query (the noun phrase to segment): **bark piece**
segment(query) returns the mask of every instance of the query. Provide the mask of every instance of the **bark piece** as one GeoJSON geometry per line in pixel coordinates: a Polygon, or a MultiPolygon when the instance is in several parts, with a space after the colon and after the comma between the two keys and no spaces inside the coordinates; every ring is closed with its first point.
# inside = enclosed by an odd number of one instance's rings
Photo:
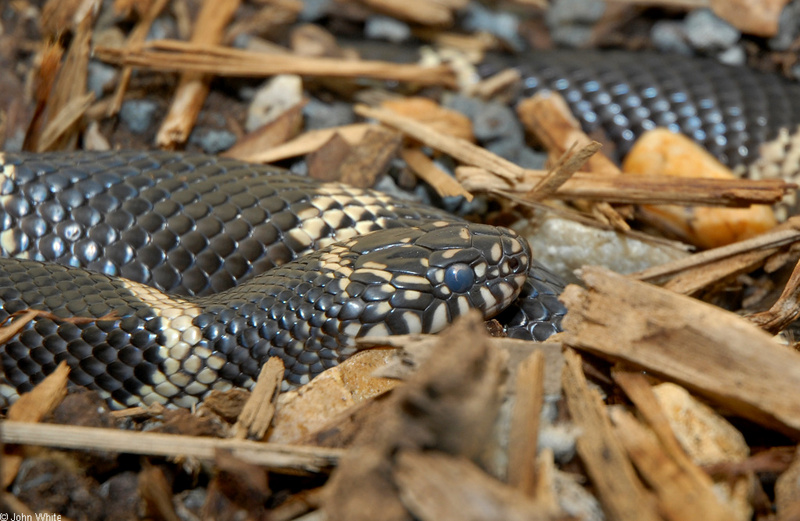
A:
{"type": "MultiPolygon", "coordinates": [[[[186,72],[181,77],[169,110],[156,136],[156,141],[159,146],[166,149],[172,149],[185,142],[189,135],[208,95],[210,77],[198,72],[186,72]]],[[[224,27],[229,23],[240,4],[240,0],[204,0],[194,28],[191,43],[206,45],[214,45],[222,41],[224,27]]]]}
{"type": "Polygon", "coordinates": [[[538,442],[539,421],[544,400],[544,389],[543,384],[545,365],[544,356],[541,351],[536,351],[520,365],[516,377],[515,399],[508,445],[509,462],[508,475],[508,483],[530,497],[534,497],[537,483],[536,468],[536,457],[538,442]]]}
{"type": "Polygon", "coordinates": [[[550,510],[516,490],[490,477],[468,460],[434,452],[419,452],[406,450],[400,453],[393,475],[399,487],[398,492],[404,504],[414,514],[414,518],[422,521],[457,520],[482,521],[498,520],[517,521],[531,521],[567,519],[558,509],[550,510]]]}
{"type": "Polygon", "coordinates": [[[395,390],[381,414],[372,417],[370,424],[359,433],[356,443],[326,486],[324,507],[329,519],[359,519],[407,520],[411,518],[398,495],[393,473],[400,450],[436,450],[473,459],[479,454],[492,428],[500,397],[499,387],[504,375],[504,354],[490,348],[482,321],[476,313],[471,313],[459,320],[440,336],[439,352],[400,389],[395,390]]]}
{"type": "Polygon", "coordinates": [[[656,521],[660,519],[654,502],[637,477],[634,469],[615,433],[608,418],[605,407],[597,391],[589,389],[582,370],[580,356],[569,350],[565,355],[566,363],[562,377],[568,408],[573,421],[583,431],[577,441],[577,450],[597,491],[598,497],[609,517],[616,520],[649,520],[656,521]]]}
{"type": "Polygon", "coordinates": [[[434,101],[427,98],[413,97],[386,100],[382,103],[381,107],[429,126],[439,132],[472,142],[475,141],[472,123],[465,115],[450,109],[445,108],[434,101]]]}
{"type": "Polygon", "coordinates": [[[701,481],[694,479],[697,475],[673,460],[660,444],[655,434],[637,421],[631,414],[620,408],[613,408],[611,412],[611,417],[616,427],[616,432],[644,479],[654,490],[658,500],[660,510],[669,521],[723,521],[735,519],[733,512],[718,501],[711,487],[711,481],[707,476],[701,481]]]}
{"type": "Polygon", "coordinates": [[[234,437],[238,439],[249,439],[260,440],[264,438],[273,418],[284,374],[284,365],[281,359],[277,357],[271,357],[262,367],[255,386],[248,400],[245,404],[234,428],[235,432],[234,437]]]}
{"type": "Polygon", "coordinates": [[[796,437],[800,436],[800,399],[795,391],[800,385],[800,354],[791,351],[742,317],[702,302],[595,267],[585,267],[582,276],[589,289],[569,286],[561,296],[569,311],[563,320],[565,344],[612,359],[625,361],[679,383],[718,404],[758,423],[796,437]]]}
{"type": "MultiPolygon", "coordinates": [[[[7,413],[7,419],[18,422],[38,422],[53,411],[66,395],[69,370],[66,362],[62,361],[57,368],[31,391],[22,395],[9,409],[7,413]]],[[[0,468],[0,475],[3,490],[12,484],[16,476],[24,457],[20,447],[6,445],[3,449],[3,464],[0,468]]]]}

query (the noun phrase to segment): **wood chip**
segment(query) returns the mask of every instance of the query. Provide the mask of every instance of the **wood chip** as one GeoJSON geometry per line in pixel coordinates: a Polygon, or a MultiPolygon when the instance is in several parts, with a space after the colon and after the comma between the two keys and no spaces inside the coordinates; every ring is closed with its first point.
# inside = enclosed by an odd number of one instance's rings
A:
{"type": "Polygon", "coordinates": [[[279,357],[271,357],[263,366],[251,394],[234,426],[234,439],[250,439],[259,440],[263,439],[272,421],[284,373],[284,363],[279,357]]]}
{"type": "Polygon", "coordinates": [[[588,290],[572,285],[568,286],[561,298],[569,310],[563,321],[565,332],[562,339],[566,344],[614,360],[626,362],[678,383],[717,404],[757,423],[793,436],[800,436],[800,399],[793,390],[800,386],[800,355],[781,345],[769,335],[739,316],[706,303],[619,275],[598,267],[585,267],[582,274],[588,290]]]}
{"type": "Polygon", "coordinates": [[[613,409],[610,415],[616,426],[617,434],[642,475],[656,492],[660,507],[669,520],[714,520],[723,521],[737,518],[732,509],[718,500],[711,478],[700,469],[685,453],[670,426],[668,419],[645,377],[639,373],[619,372],[614,374],[615,380],[635,404],[639,412],[647,421],[652,431],[648,429],[623,410],[613,409]]]}
{"type": "Polygon", "coordinates": [[[375,128],[367,131],[359,143],[352,148],[339,166],[339,178],[343,183],[360,188],[372,187],[379,176],[386,172],[392,159],[396,156],[402,142],[401,134],[385,129],[375,128]]]}
{"type": "MultiPolygon", "coordinates": [[[[563,157],[571,147],[576,146],[584,150],[590,146],[594,148],[593,142],[582,130],[580,124],[572,114],[566,102],[560,94],[553,92],[542,92],[520,102],[517,107],[517,112],[523,124],[545,147],[552,156],[563,157]]],[[[625,231],[631,229],[621,216],[610,204],[607,199],[591,203],[579,200],[574,202],[578,207],[591,213],[601,221],[606,222],[618,230],[625,231]]],[[[592,153],[587,156],[586,163],[587,170],[599,174],[613,177],[621,173],[616,165],[602,153],[592,153]]],[[[553,180],[553,186],[557,186],[557,181],[553,180]]],[[[563,176],[559,179],[563,181],[567,178],[563,176]]]]}
{"type": "MultiPolygon", "coordinates": [[[[153,0],[149,5],[145,12],[128,35],[125,46],[128,48],[139,48],[145,41],[147,35],[153,23],[166,6],[169,0],[153,0]]],[[[107,116],[112,116],[117,114],[121,108],[123,101],[133,70],[131,66],[125,66],[121,71],[113,97],[107,111],[107,116]]]]}
{"type": "Polygon", "coordinates": [[[165,521],[181,521],[174,508],[173,503],[172,485],[168,480],[164,472],[160,467],[151,465],[145,462],[144,467],[138,476],[138,491],[144,505],[144,509],[148,518],[159,519],[165,521]]]}
{"type": "Polygon", "coordinates": [[[311,153],[321,148],[337,133],[351,145],[360,141],[365,133],[376,125],[366,124],[353,124],[344,126],[309,131],[286,143],[261,152],[254,151],[247,154],[239,154],[238,159],[258,163],[270,163],[311,153]]]}
{"type": "Polygon", "coordinates": [[[399,495],[414,517],[422,521],[461,520],[467,519],[477,521],[483,520],[532,521],[564,519],[559,511],[552,512],[518,491],[490,477],[468,460],[434,452],[419,452],[404,450],[397,456],[397,463],[393,474],[399,488],[399,495]]]}
{"type": "Polygon", "coordinates": [[[762,265],[781,248],[800,241],[800,217],[794,217],[769,232],[753,238],[730,245],[716,248],[702,252],[671,262],[629,275],[639,280],[657,283],[665,283],[665,287],[675,292],[689,295],[709,285],[737,274],[748,272],[762,265]]]}
{"type": "Polygon", "coordinates": [[[406,163],[411,170],[421,179],[428,183],[441,197],[456,196],[462,196],[468,201],[472,201],[474,197],[471,193],[464,189],[462,185],[453,177],[437,167],[433,161],[418,148],[405,148],[401,151],[400,156],[406,163]]]}
{"type": "MultiPolygon", "coordinates": [[[[689,178],[673,178],[665,176],[646,176],[638,177],[618,176],[610,177],[587,172],[577,172],[549,197],[556,199],[600,201],[627,204],[657,204],[664,203],[686,205],[731,206],[746,206],[756,203],[771,203],[780,201],[785,193],[792,189],[792,184],[777,180],[732,180],[689,178]]],[[[519,194],[528,192],[549,173],[543,170],[524,170],[518,179],[509,181],[506,177],[499,178],[489,169],[463,166],[456,169],[456,178],[471,192],[501,189],[519,194]]]]}
{"type": "Polygon", "coordinates": [[[438,26],[450,26],[453,22],[453,7],[448,6],[445,2],[441,2],[425,0],[357,0],[362,4],[381,13],[403,20],[423,25],[438,26]]]}
{"type": "Polygon", "coordinates": [[[508,483],[530,497],[535,497],[537,488],[536,461],[538,442],[539,421],[544,400],[544,373],[545,367],[544,356],[541,351],[536,351],[520,365],[516,377],[515,399],[508,445],[509,464],[508,469],[508,483]]]}
{"type": "Polygon", "coordinates": [[[306,161],[309,177],[323,181],[337,181],[340,177],[339,168],[347,156],[351,153],[353,146],[340,133],[333,133],[327,142],[316,150],[307,155],[306,161]]]}
{"type": "MultiPolygon", "coordinates": [[[[157,133],[156,140],[159,147],[166,149],[173,149],[186,141],[208,95],[210,78],[199,71],[187,71],[181,77],[168,112],[157,133]]],[[[199,14],[194,26],[191,43],[207,45],[217,44],[222,41],[224,29],[233,17],[240,4],[240,0],[228,0],[221,2],[214,0],[204,0],[199,14]]],[[[133,50],[140,51],[141,47],[137,45],[133,50]]]]}
{"type": "Polygon", "coordinates": [[[491,432],[500,398],[499,385],[503,380],[505,361],[503,352],[491,349],[483,323],[478,313],[472,312],[457,321],[440,335],[437,356],[432,357],[401,389],[395,389],[380,414],[373,415],[359,433],[355,444],[325,487],[325,511],[330,519],[365,520],[369,519],[402,520],[410,519],[402,502],[390,472],[399,449],[436,450],[473,459],[480,454],[491,432]]]}
{"type": "Polygon", "coordinates": [[[601,145],[596,142],[591,142],[576,151],[574,150],[577,143],[564,152],[562,156],[548,174],[541,178],[538,183],[525,194],[525,197],[536,200],[542,200],[550,197],[565,183],[600,149],[601,145]]]}
{"type": "Polygon", "coordinates": [[[800,316],[800,261],[795,266],[795,267],[778,300],[766,311],[750,315],[748,319],[759,327],[772,334],[776,334],[785,329],[800,316]]]}
{"type": "MultiPolygon", "coordinates": [[[[66,361],[62,361],[54,371],[29,392],[24,394],[9,408],[6,417],[21,425],[25,425],[29,422],[38,422],[53,411],[66,395],[69,371],[66,361]]],[[[4,489],[11,486],[25,457],[19,447],[6,445],[3,449],[3,464],[0,468],[0,482],[4,489]]],[[[7,422],[2,422],[0,428],[1,430],[7,422]]],[[[6,440],[5,443],[13,443],[6,440]]]]}
{"type": "Polygon", "coordinates": [[[92,450],[171,457],[191,457],[212,462],[218,450],[230,451],[234,455],[245,460],[271,469],[276,472],[311,474],[329,472],[337,463],[343,451],[335,449],[284,445],[252,441],[127,431],[109,429],[23,422],[7,420],[0,422],[0,442],[68,449],[92,450]]]}
{"type": "MultiPolygon", "coordinates": [[[[660,444],[655,434],[642,425],[629,413],[620,408],[613,408],[610,414],[616,428],[615,432],[625,447],[640,473],[655,492],[660,510],[666,519],[673,521],[702,521],[706,520],[729,521],[736,518],[732,510],[719,502],[715,496],[710,478],[702,476],[673,460],[660,444]]],[[[688,461],[684,454],[682,462],[688,461]]]]}
{"type": "Polygon", "coordinates": [[[570,415],[573,421],[582,433],[577,440],[577,450],[596,489],[598,497],[608,517],[621,521],[627,520],[636,521],[650,520],[657,521],[661,519],[655,503],[637,477],[634,469],[616,435],[607,415],[606,409],[598,392],[589,388],[582,370],[580,357],[574,351],[567,351],[565,355],[566,363],[562,377],[562,382],[570,415]]]}
{"type": "Polygon", "coordinates": [[[387,109],[371,108],[364,105],[357,105],[354,109],[357,114],[367,118],[372,118],[399,130],[405,134],[437,150],[441,151],[466,164],[481,167],[491,171],[502,177],[514,180],[522,178],[525,170],[515,164],[461,138],[454,137],[443,133],[425,124],[408,117],[403,116],[387,109]]]}
{"type": "Polygon", "coordinates": [[[303,109],[307,102],[303,101],[288,109],[275,119],[237,140],[235,145],[220,155],[224,157],[228,157],[243,160],[256,156],[263,151],[273,150],[277,147],[296,137],[301,131],[303,123],[303,109]]]}
{"type": "Polygon", "coordinates": [[[381,103],[381,108],[390,110],[404,117],[410,118],[428,126],[436,131],[472,142],[475,140],[472,123],[468,117],[456,111],[445,108],[429,98],[412,97],[410,98],[394,98],[386,100],[381,103]]]}
{"type": "Polygon", "coordinates": [[[447,87],[455,87],[455,79],[449,66],[422,67],[415,65],[397,64],[388,62],[307,57],[290,54],[282,55],[257,52],[219,46],[205,45],[169,40],[158,40],[146,44],[140,49],[117,49],[110,47],[96,47],[93,54],[96,58],[112,63],[153,70],[194,72],[222,76],[249,77],[264,77],[279,74],[298,74],[304,76],[350,78],[364,77],[377,79],[413,82],[422,85],[441,85],[447,87]]]}

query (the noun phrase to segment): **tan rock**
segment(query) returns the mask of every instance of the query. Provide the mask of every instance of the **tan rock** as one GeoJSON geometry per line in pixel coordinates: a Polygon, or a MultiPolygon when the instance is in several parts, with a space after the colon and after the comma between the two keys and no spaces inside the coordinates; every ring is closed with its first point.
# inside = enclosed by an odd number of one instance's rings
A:
{"type": "MultiPolygon", "coordinates": [[[[765,205],[755,205],[745,208],[690,207],[665,205],[643,207],[648,214],[661,222],[663,227],[681,235],[683,240],[704,248],[711,248],[736,242],[763,233],[776,225],[777,221],[771,208],[765,205]]],[[[673,133],[665,129],[653,129],[639,138],[623,163],[623,173],[638,175],[664,175],[680,177],[698,177],[722,179],[734,179],[734,174],[701,147],[682,135],[673,133]]]]}

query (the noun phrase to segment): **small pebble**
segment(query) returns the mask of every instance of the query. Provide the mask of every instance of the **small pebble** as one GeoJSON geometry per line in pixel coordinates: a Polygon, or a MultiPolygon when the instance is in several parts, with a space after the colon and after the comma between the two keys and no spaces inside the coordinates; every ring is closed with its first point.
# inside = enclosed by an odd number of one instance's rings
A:
{"type": "Polygon", "coordinates": [[[245,128],[249,133],[272,121],[286,110],[296,105],[302,100],[303,92],[302,79],[296,75],[281,74],[266,82],[259,88],[249,106],[245,128]]]}
{"type": "Polygon", "coordinates": [[[96,99],[100,99],[107,89],[113,88],[116,80],[117,72],[117,68],[105,64],[95,60],[91,60],[88,65],[88,74],[87,79],[88,89],[94,93],[96,99]]]}
{"type": "Polygon", "coordinates": [[[484,104],[483,102],[476,98],[466,96],[459,94],[454,94],[447,92],[443,95],[441,103],[443,107],[451,109],[461,113],[466,116],[471,120],[474,120],[478,113],[482,108],[484,104]]]}
{"type": "Polygon", "coordinates": [[[333,11],[331,0],[304,0],[302,3],[302,9],[298,16],[298,20],[305,22],[312,22],[317,21],[328,15],[333,11]]]}
{"type": "Polygon", "coordinates": [[[489,10],[478,2],[473,1],[468,5],[463,22],[463,27],[468,31],[483,31],[493,35],[508,43],[516,51],[525,50],[526,44],[519,34],[519,20],[517,16],[511,13],[498,11],[489,10]]]}
{"type": "Polygon", "coordinates": [[[779,19],[778,34],[768,40],[768,44],[771,49],[777,51],[785,51],[789,50],[792,44],[796,39],[800,33],[800,0],[794,0],[787,5],[781,12],[779,19]]]}
{"type": "Polygon", "coordinates": [[[401,43],[408,40],[411,36],[411,30],[409,25],[396,19],[382,16],[372,16],[367,19],[364,30],[367,39],[386,40],[393,43],[401,43]]]}
{"type": "Polygon", "coordinates": [[[694,10],[688,14],[684,22],[684,29],[687,39],[695,49],[706,52],[714,52],[727,49],[738,43],[742,33],[730,24],[718,17],[709,9],[704,8],[694,10]]]}
{"type": "Polygon", "coordinates": [[[325,103],[315,98],[311,98],[303,109],[306,130],[320,129],[352,124],[355,120],[355,115],[352,109],[352,104],[345,102],[339,102],[325,103]]]}
{"type": "Polygon", "coordinates": [[[601,0],[555,0],[546,14],[546,22],[550,30],[554,42],[562,46],[575,48],[584,46],[588,44],[592,36],[594,24],[602,17],[605,11],[605,2],[601,0]]]}
{"type": "Polygon", "coordinates": [[[189,139],[190,143],[194,144],[202,148],[204,152],[213,155],[228,149],[236,142],[237,138],[232,132],[225,130],[212,129],[201,127],[195,127],[191,134],[189,139]]]}
{"type": "Polygon", "coordinates": [[[522,168],[531,169],[544,169],[547,158],[547,153],[536,151],[526,145],[520,150],[515,163],[522,168]]]}
{"type": "Polygon", "coordinates": [[[495,102],[490,102],[483,105],[476,115],[472,118],[473,124],[473,131],[477,139],[483,141],[489,141],[497,139],[522,138],[523,133],[519,122],[513,111],[509,106],[495,102]]]}
{"type": "Polygon", "coordinates": [[[177,29],[174,21],[171,17],[161,16],[156,19],[151,26],[146,38],[148,40],[172,39],[177,37],[177,29]]]}
{"type": "Polygon", "coordinates": [[[716,59],[723,64],[734,66],[742,66],[746,64],[746,53],[744,49],[741,45],[736,45],[716,55],[716,59]]]}
{"type": "Polygon", "coordinates": [[[686,55],[692,55],[693,51],[691,47],[686,41],[686,37],[682,23],[673,21],[663,20],[655,23],[651,31],[651,38],[656,48],[661,51],[681,54],[686,55]]]}
{"type": "Polygon", "coordinates": [[[120,118],[132,132],[140,134],[145,132],[150,128],[154,116],[157,110],[157,104],[153,101],[145,99],[139,100],[128,100],[123,103],[120,110],[120,118]]]}

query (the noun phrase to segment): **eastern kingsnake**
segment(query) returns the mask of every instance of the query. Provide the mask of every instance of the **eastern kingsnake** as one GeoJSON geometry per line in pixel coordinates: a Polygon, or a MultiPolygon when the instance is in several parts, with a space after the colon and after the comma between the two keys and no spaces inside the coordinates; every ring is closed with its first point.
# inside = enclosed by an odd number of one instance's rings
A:
{"type": "MultiPolygon", "coordinates": [[[[352,354],[355,336],[438,331],[467,308],[478,308],[489,318],[522,294],[503,314],[511,336],[543,339],[558,329],[564,309],[556,299],[561,283],[530,259],[527,243],[508,230],[466,223],[442,211],[393,199],[381,193],[310,180],[275,168],[198,155],[157,152],[75,153],[46,155],[3,154],[0,159],[0,249],[7,258],[0,261],[0,318],[28,308],[48,310],[54,316],[41,316],[3,347],[0,405],[7,404],[51,372],[62,359],[70,363],[72,382],[97,389],[117,407],[157,402],[190,407],[212,390],[251,386],[266,358],[279,355],[286,363],[286,385],[300,384],[352,354]],[[98,320],[77,323],[70,318],[89,316],[98,320]]],[[[779,127],[800,122],[800,87],[766,75],[686,58],[628,54],[538,53],[523,70],[528,91],[546,87],[561,91],[589,131],[600,123],[624,152],[634,137],[651,126],[666,125],[685,132],[734,165],[751,158],[756,144],[775,135],[779,127]]]]}
{"type": "Polygon", "coordinates": [[[355,336],[437,332],[472,307],[489,317],[504,309],[524,290],[528,296],[518,307],[512,333],[544,338],[556,330],[564,308],[557,300],[557,281],[531,260],[528,245],[511,230],[464,222],[438,209],[395,200],[379,192],[320,182],[278,169],[208,156],[162,152],[73,153],[37,155],[3,154],[0,160],[0,247],[7,258],[0,261],[0,318],[25,309],[45,309],[55,316],[42,316],[4,345],[2,397],[10,402],[67,360],[73,383],[97,389],[117,407],[158,402],[190,407],[212,390],[251,386],[268,357],[280,356],[286,364],[286,385],[299,385],[353,353],[355,336]],[[93,317],[99,320],[75,323],[73,317],[93,317]]]}

